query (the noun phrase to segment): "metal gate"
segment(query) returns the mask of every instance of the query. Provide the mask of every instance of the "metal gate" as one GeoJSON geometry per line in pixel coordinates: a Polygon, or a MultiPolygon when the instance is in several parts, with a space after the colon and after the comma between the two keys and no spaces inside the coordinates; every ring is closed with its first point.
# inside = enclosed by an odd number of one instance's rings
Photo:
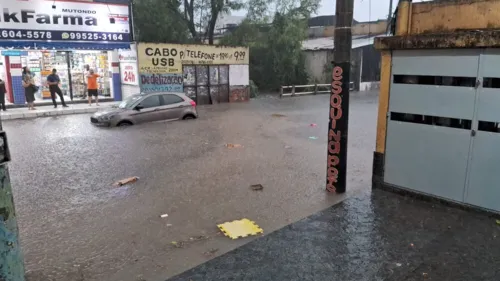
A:
{"type": "Polygon", "coordinates": [[[500,50],[472,50],[426,50],[394,51],[387,130],[385,169],[385,182],[416,191],[493,210],[500,212],[500,171],[496,171],[500,166],[500,104],[500,50]]]}
{"type": "Polygon", "coordinates": [[[229,65],[188,65],[183,66],[184,86],[184,91],[187,96],[194,100],[199,104],[210,104],[222,102],[229,102],[229,65]]]}
{"type": "Polygon", "coordinates": [[[472,139],[472,144],[468,175],[468,182],[465,194],[465,202],[469,204],[479,206],[497,211],[500,211],[500,132],[499,128],[500,118],[500,50],[496,49],[486,49],[480,56],[479,73],[478,77],[479,85],[476,101],[475,116],[473,126],[474,133],[472,139]]]}

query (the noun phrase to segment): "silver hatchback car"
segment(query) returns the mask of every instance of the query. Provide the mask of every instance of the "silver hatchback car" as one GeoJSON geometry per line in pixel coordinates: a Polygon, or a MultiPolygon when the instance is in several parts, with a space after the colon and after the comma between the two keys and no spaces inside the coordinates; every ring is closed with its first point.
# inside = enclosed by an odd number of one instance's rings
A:
{"type": "Polygon", "coordinates": [[[150,122],[164,120],[193,119],[198,117],[196,107],[196,103],[183,93],[172,93],[160,92],[158,93],[139,94],[131,96],[122,102],[117,106],[101,111],[95,113],[90,119],[91,123],[98,125],[111,126],[127,126],[146,122],[150,122]]]}

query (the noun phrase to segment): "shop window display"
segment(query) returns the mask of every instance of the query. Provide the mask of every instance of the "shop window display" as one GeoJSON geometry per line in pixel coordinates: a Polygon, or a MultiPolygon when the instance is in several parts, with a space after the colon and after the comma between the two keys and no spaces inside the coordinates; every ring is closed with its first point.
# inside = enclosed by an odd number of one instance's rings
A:
{"type": "Polygon", "coordinates": [[[67,75],[68,71],[66,60],[66,52],[56,52],[28,51],[26,56],[21,56],[21,63],[23,67],[28,67],[32,74],[36,85],[39,85],[39,90],[35,95],[36,101],[41,101],[45,99],[50,99],[50,92],[45,82],[47,77],[51,72],[53,68],[57,69],[61,79],[61,88],[64,95],[69,97],[69,91],[68,86],[69,84],[67,75]]]}
{"type": "Polygon", "coordinates": [[[99,75],[98,81],[98,96],[109,97],[111,96],[110,87],[111,83],[110,73],[107,52],[93,51],[76,51],[71,53],[71,71],[73,94],[74,98],[84,98],[87,96],[86,89],[86,83],[87,79],[85,76],[85,65],[89,65],[90,69],[93,69],[95,73],[99,75]]]}
{"type": "Polygon", "coordinates": [[[51,101],[50,91],[46,82],[47,76],[51,74],[52,69],[56,69],[61,81],[60,87],[66,100],[72,100],[82,98],[86,98],[87,94],[86,89],[86,83],[87,79],[84,75],[85,65],[89,65],[92,70],[100,76],[98,79],[98,95],[102,97],[111,97],[111,81],[108,57],[107,51],[28,51],[26,56],[21,56],[21,63],[23,67],[28,67],[34,76],[35,84],[39,86],[39,90],[35,95],[36,102],[51,101]]]}
{"type": "Polygon", "coordinates": [[[60,88],[63,94],[68,101],[70,98],[70,93],[68,72],[67,57],[66,59],[67,53],[65,52],[43,52],[42,55],[42,66],[40,74],[35,76],[41,77],[41,81],[35,81],[37,85],[41,85],[41,98],[45,100],[51,100],[50,90],[46,82],[47,81],[47,77],[51,74],[53,69],[56,69],[59,77],[61,81],[60,88]]]}

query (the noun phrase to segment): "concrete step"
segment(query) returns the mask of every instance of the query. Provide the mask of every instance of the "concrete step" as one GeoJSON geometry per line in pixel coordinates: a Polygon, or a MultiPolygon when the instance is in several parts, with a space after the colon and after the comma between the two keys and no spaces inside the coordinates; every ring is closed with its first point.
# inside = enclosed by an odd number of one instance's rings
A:
{"type": "Polygon", "coordinates": [[[93,113],[105,108],[108,108],[119,103],[115,102],[104,102],[97,106],[93,103],[91,107],[87,104],[73,104],[68,107],[64,108],[59,105],[57,109],[52,106],[35,106],[36,110],[30,111],[27,107],[21,108],[7,109],[7,111],[1,111],[0,116],[1,120],[27,119],[45,117],[65,115],[76,114],[93,113]]]}

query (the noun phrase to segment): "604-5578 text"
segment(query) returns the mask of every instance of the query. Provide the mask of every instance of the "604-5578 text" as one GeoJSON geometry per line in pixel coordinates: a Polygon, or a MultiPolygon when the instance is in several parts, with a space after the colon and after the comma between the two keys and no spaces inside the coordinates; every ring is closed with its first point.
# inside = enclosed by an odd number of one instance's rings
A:
{"type": "Polygon", "coordinates": [[[3,39],[52,39],[52,32],[48,31],[32,31],[24,30],[20,31],[10,30],[1,30],[0,33],[0,38],[3,39]]]}
{"type": "Polygon", "coordinates": [[[0,39],[13,39],[35,41],[51,40],[58,41],[106,41],[125,42],[129,40],[128,34],[124,33],[91,32],[83,32],[61,31],[46,31],[32,30],[0,29],[0,39]]]}

